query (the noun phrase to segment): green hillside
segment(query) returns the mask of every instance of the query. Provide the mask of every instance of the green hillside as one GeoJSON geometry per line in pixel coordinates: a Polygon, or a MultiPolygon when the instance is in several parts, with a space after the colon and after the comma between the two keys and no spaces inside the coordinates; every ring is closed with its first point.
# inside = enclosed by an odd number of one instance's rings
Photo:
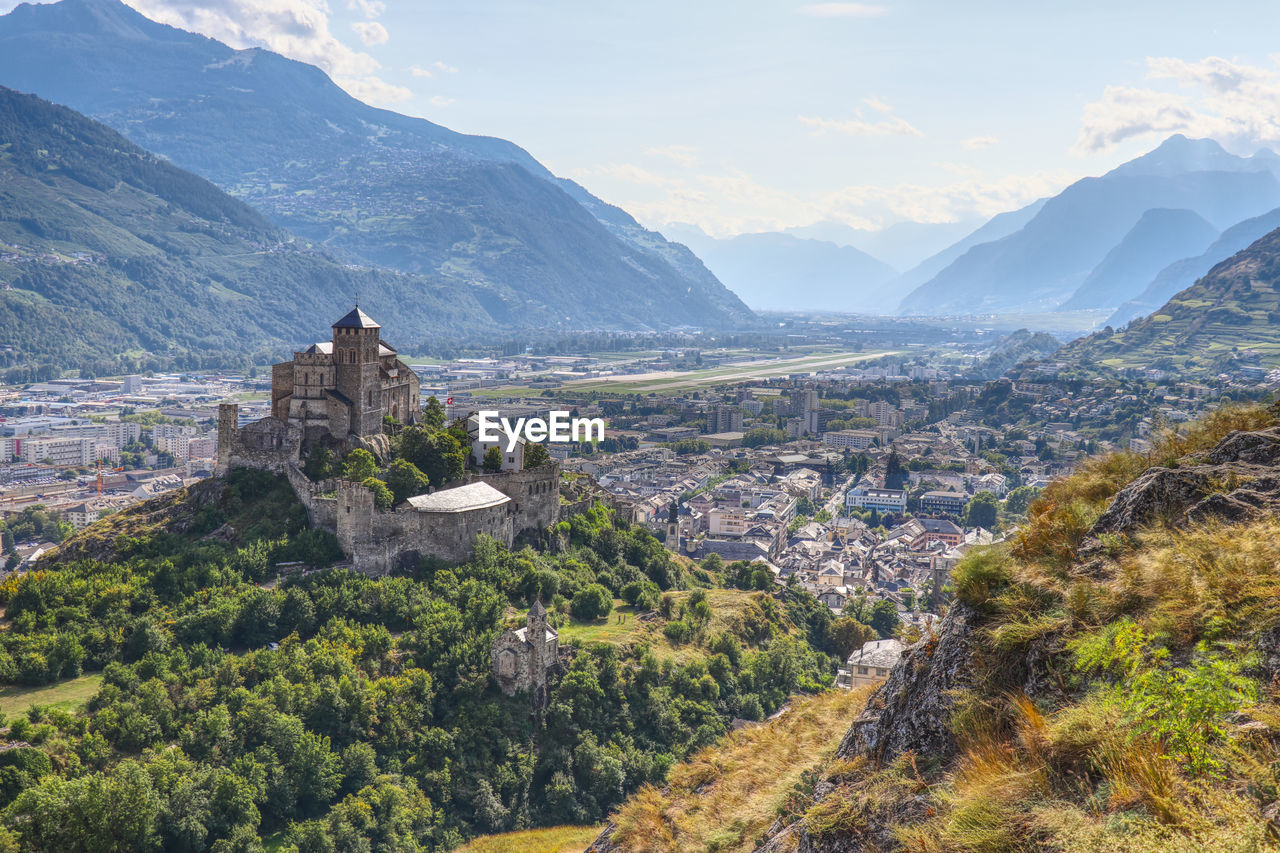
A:
{"type": "Polygon", "coordinates": [[[1280,362],[1280,229],[1267,234],[1244,250],[1213,267],[1208,274],[1178,294],[1156,312],[1119,330],[1109,328],[1068,344],[1052,358],[1067,363],[1070,369],[1084,371],[1158,368],[1176,372],[1186,378],[1214,375],[1245,363],[1278,368],[1280,362]]]}
{"type": "Polygon", "coordinates": [[[354,294],[386,323],[388,338],[407,348],[447,330],[456,335],[484,331],[493,321],[473,294],[455,283],[345,266],[298,243],[251,208],[207,182],[133,145],[114,131],[64,107],[0,87],[0,365],[14,381],[46,374],[55,368],[79,367],[102,375],[170,365],[191,368],[246,364],[324,335],[333,319],[346,310],[354,294]],[[429,309],[411,313],[397,309],[407,302],[429,309]]]}

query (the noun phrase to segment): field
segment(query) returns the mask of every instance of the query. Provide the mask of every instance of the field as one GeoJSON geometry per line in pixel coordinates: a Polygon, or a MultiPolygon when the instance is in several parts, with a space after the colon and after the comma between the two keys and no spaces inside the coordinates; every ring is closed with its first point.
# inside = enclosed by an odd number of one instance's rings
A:
{"type": "Polygon", "coordinates": [[[6,686],[0,689],[0,712],[10,717],[23,714],[31,707],[36,705],[70,711],[74,711],[81,707],[97,692],[103,680],[102,675],[97,673],[84,675],[57,683],[35,687],[6,686]]]}
{"type": "Polygon", "coordinates": [[[561,826],[478,837],[462,847],[456,849],[455,853],[581,853],[598,835],[601,828],[597,826],[561,826]]]}
{"type": "Polygon", "coordinates": [[[749,851],[780,814],[805,773],[820,769],[833,753],[870,691],[833,690],[813,697],[796,699],[788,711],[764,724],[746,727],[730,734],[722,744],[702,750],[670,770],[666,788],[643,787],[610,818],[618,826],[613,839],[622,849],[638,853],[690,853],[694,851],[749,851]]]}
{"type": "MultiPolygon", "coordinates": [[[[572,621],[558,629],[561,641],[579,645],[598,642],[622,647],[648,642],[658,658],[679,661],[686,661],[702,653],[695,644],[676,644],[662,634],[664,620],[660,617],[643,620],[636,617],[633,608],[615,599],[615,609],[605,620],[589,623],[572,621]]],[[[713,615],[707,629],[709,635],[725,630],[732,630],[733,624],[744,612],[758,593],[729,589],[711,589],[706,591],[713,615]]],[[[674,591],[669,593],[677,604],[689,595],[689,591],[674,591]]]]}

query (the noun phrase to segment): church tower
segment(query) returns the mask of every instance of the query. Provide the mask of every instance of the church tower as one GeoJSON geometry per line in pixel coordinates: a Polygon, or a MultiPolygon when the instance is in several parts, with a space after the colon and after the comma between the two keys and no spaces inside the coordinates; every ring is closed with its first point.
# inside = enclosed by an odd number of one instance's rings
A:
{"type": "Polygon", "coordinates": [[[539,598],[534,603],[528,613],[526,623],[526,637],[530,647],[530,663],[531,669],[539,681],[545,679],[545,671],[551,662],[548,658],[547,640],[548,630],[548,620],[546,611],[539,598]]]}
{"type": "Polygon", "coordinates": [[[332,325],[333,339],[333,357],[336,370],[336,391],[348,405],[350,416],[348,432],[364,436],[380,433],[382,429],[382,409],[379,354],[380,344],[380,325],[357,307],[332,325]]]}

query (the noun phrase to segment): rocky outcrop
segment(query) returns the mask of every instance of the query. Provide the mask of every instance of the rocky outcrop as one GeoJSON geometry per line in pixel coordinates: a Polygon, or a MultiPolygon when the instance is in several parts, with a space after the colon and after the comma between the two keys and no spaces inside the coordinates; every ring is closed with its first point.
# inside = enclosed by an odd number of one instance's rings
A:
{"type": "Polygon", "coordinates": [[[837,751],[837,757],[849,759],[861,755],[883,763],[907,752],[947,759],[955,752],[954,740],[947,727],[951,712],[953,691],[969,685],[972,679],[971,641],[978,614],[962,603],[956,603],[942,620],[937,634],[919,642],[907,650],[888,678],[870,697],[861,715],[856,718],[837,751]]]}
{"type": "Polygon", "coordinates": [[[1219,519],[1231,522],[1241,522],[1278,512],[1280,504],[1280,427],[1250,432],[1231,432],[1203,457],[1186,457],[1175,467],[1152,467],[1120,491],[1090,531],[1095,539],[1103,534],[1128,534],[1155,523],[1175,525],[1219,519]]]}

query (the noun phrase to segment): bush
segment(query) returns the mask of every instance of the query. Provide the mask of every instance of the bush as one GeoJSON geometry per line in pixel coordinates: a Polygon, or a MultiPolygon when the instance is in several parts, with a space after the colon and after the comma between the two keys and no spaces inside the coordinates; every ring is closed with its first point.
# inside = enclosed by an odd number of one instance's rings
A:
{"type": "Polygon", "coordinates": [[[395,499],[393,494],[385,482],[375,477],[371,476],[362,481],[362,485],[370,490],[374,496],[375,507],[382,510],[390,509],[395,504],[395,499]]]}
{"type": "Polygon", "coordinates": [[[591,583],[581,588],[573,597],[571,605],[572,614],[579,620],[590,621],[608,616],[612,609],[612,597],[608,589],[599,583],[591,583]]]}
{"type": "Polygon", "coordinates": [[[673,642],[678,643],[683,643],[688,641],[692,635],[692,629],[688,623],[680,620],[674,620],[667,623],[663,628],[663,632],[666,637],[673,642]]]}
{"type": "Polygon", "coordinates": [[[952,572],[952,586],[956,597],[971,607],[978,608],[982,607],[994,593],[1011,582],[1012,578],[1006,553],[1002,549],[992,548],[984,548],[968,552],[952,572]]]}

